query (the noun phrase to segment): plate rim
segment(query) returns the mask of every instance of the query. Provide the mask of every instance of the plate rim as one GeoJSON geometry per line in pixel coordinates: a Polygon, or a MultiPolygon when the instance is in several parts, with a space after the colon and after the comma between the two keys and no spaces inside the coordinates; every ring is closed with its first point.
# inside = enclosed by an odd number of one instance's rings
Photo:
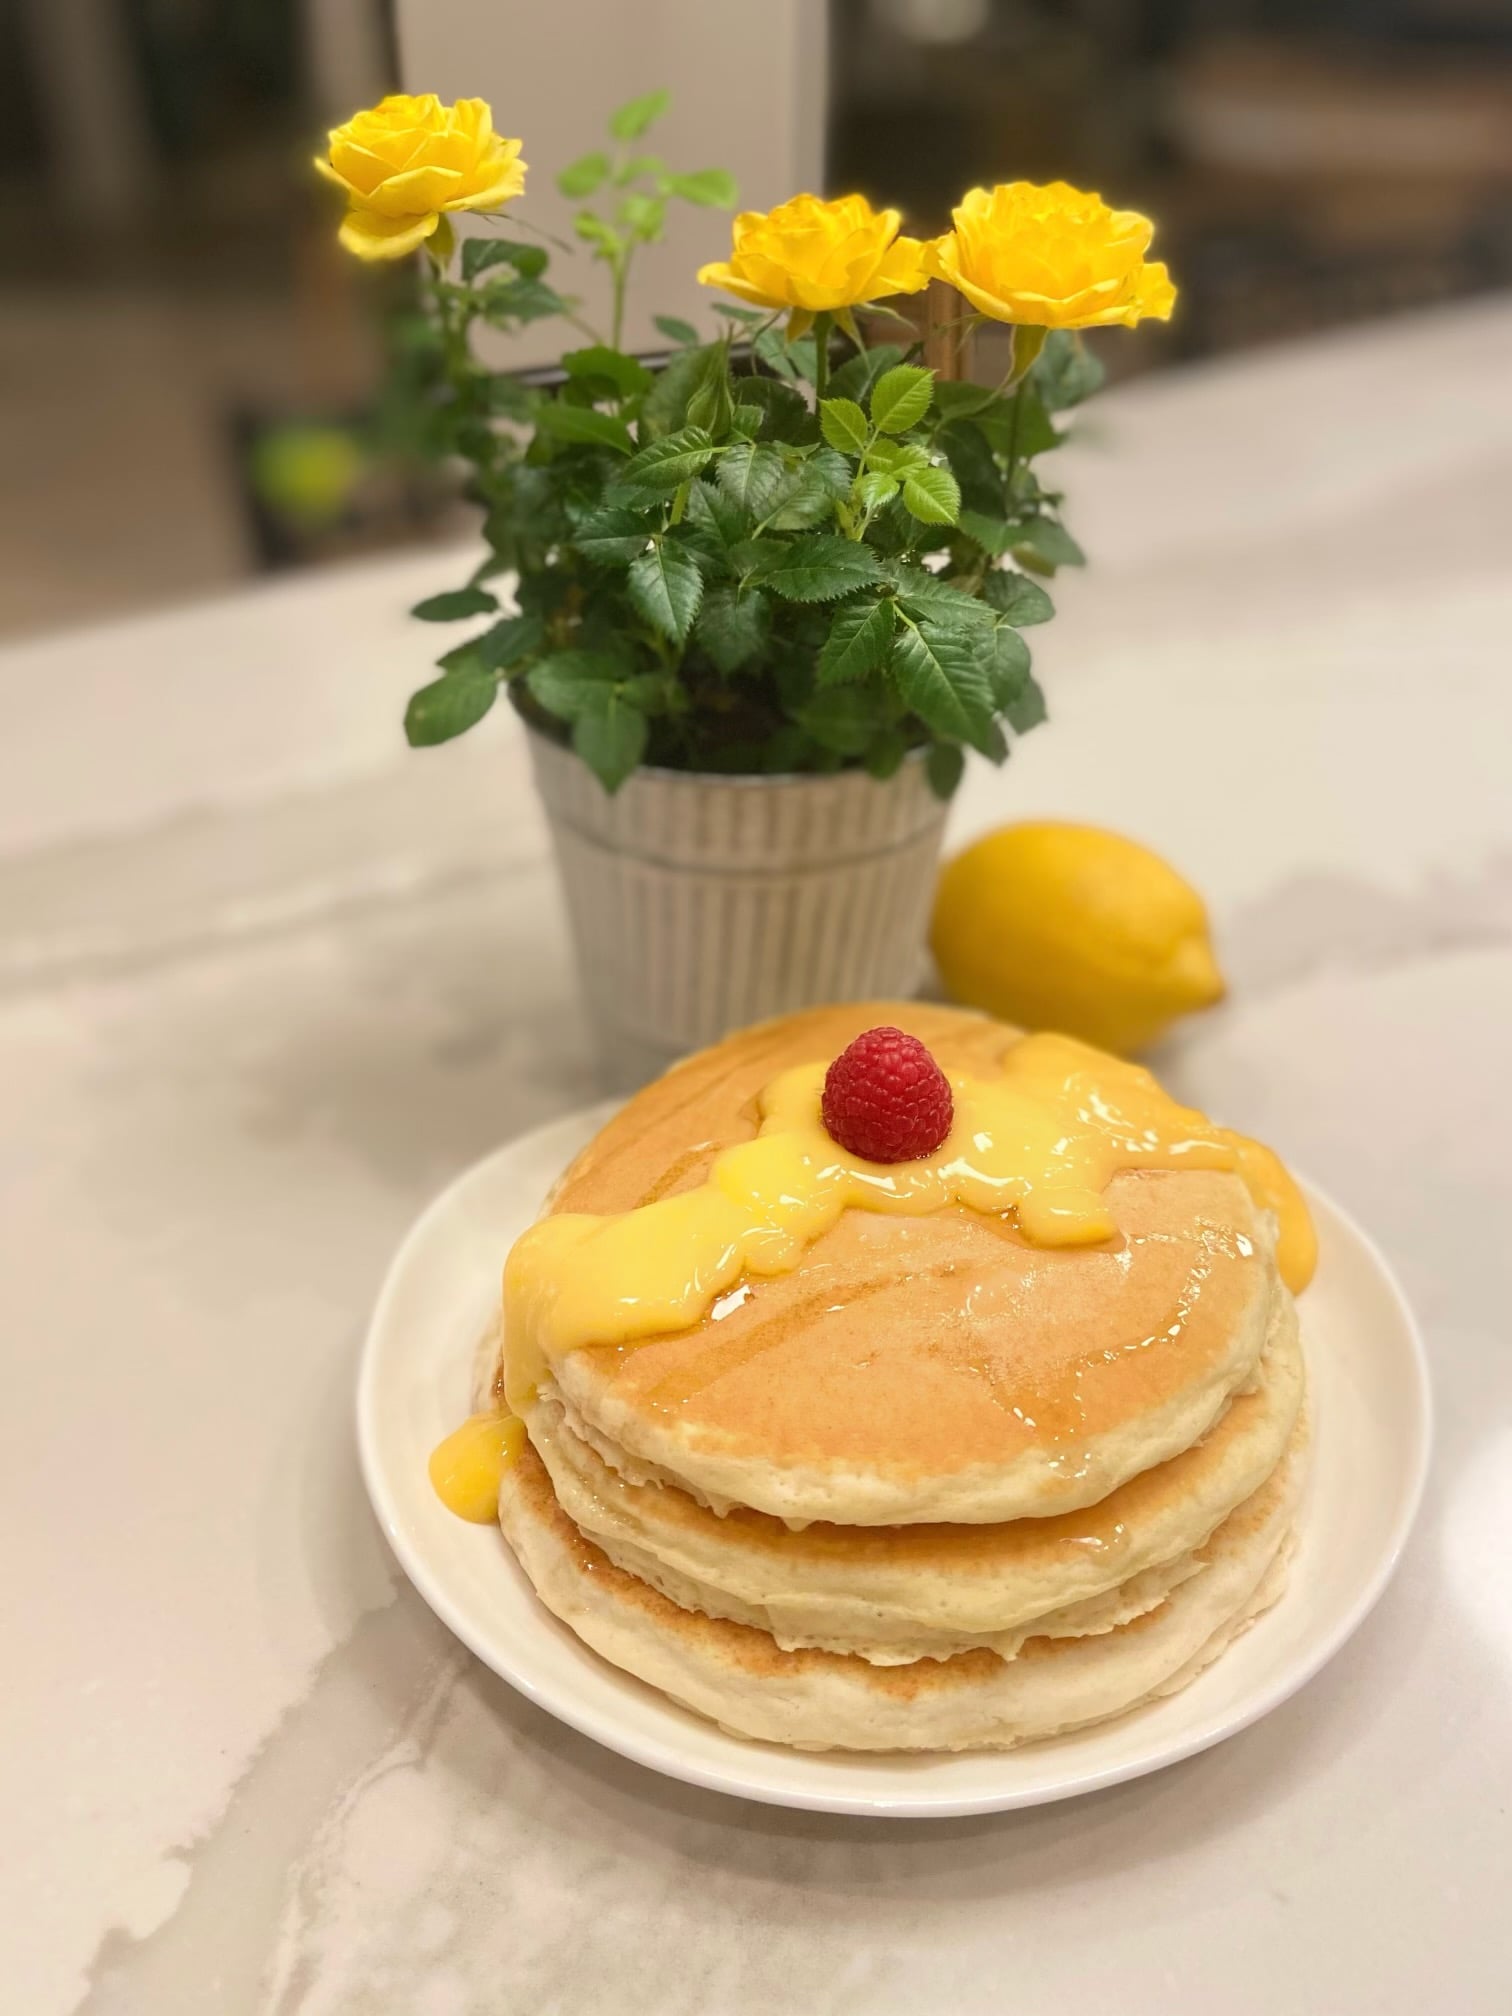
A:
{"type": "MultiPolygon", "coordinates": [[[[601,1746],[646,1769],[711,1792],[785,1808],[888,1820],[939,1820],[1023,1809],[1106,1789],[1186,1760],[1253,1725],[1306,1686],[1353,1636],[1374,1609],[1395,1573],[1419,1513],[1431,1466],[1435,1423],[1431,1370],[1421,1329],[1405,1291],[1374,1237],[1324,1189],[1290,1168],[1304,1194],[1356,1241],[1395,1308],[1409,1347],[1414,1459],[1386,1540],[1362,1586],[1300,1658],[1241,1707],[1207,1718],[1151,1753],[1079,1771],[1049,1783],[971,1793],[924,1794],[900,1787],[898,1794],[780,1786],[743,1777],[738,1770],[677,1753],[674,1742],[616,1726],[594,1709],[560,1697],[502,1659],[496,1645],[437,1576],[394,1515],[379,1446],[380,1342],[388,1313],[416,1256],[441,1222],[453,1216],[465,1193],[488,1178],[499,1164],[540,1149],[555,1135],[592,1134],[625,1102],[613,1098],[572,1110],[513,1137],[465,1167],[436,1193],[410,1223],[388,1262],[364,1332],[354,1399],[357,1448],[364,1488],[388,1546],[412,1586],[435,1615],[488,1670],[545,1712],[601,1746]]],[[[804,1752],[804,1764],[823,1769],[828,1752],[804,1752]]],[[[604,1664],[589,1647],[578,1645],[583,1658],[604,1664]]],[[[751,1743],[753,1755],[782,1747],[751,1743]]]]}

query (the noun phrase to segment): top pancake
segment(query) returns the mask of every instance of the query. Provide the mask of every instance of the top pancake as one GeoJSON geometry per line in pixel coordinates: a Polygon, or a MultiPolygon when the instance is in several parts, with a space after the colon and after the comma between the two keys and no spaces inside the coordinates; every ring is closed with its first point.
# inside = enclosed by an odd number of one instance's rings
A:
{"type": "MultiPolygon", "coordinates": [[[[1190,1447],[1252,1375],[1281,1289],[1272,1258],[1272,1235],[1237,1175],[1184,1170],[1118,1174],[1105,1192],[1118,1235],[1102,1247],[1052,1251],[1026,1245],[1011,1220],[957,1208],[906,1218],[851,1210],[809,1247],[794,1272],[744,1283],[692,1328],[631,1347],[591,1345],[556,1358],[554,1379],[573,1426],[625,1475],[677,1482],[717,1508],[738,1502],[789,1520],[864,1524],[998,1520],[1058,1513],[1096,1502],[1129,1477],[1190,1447]]],[[[550,1203],[551,1211],[619,1212],[698,1185],[718,1151],[755,1135],[757,1094],[782,1069],[835,1056],[861,1030],[890,1021],[922,1038],[947,1072],[992,1076],[1015,1033],[983,1017],[922,1003],[871,1003],[819,1009],[747,1030],[681,1064],[633,1098],[568,1170],[550,1203]]]]}

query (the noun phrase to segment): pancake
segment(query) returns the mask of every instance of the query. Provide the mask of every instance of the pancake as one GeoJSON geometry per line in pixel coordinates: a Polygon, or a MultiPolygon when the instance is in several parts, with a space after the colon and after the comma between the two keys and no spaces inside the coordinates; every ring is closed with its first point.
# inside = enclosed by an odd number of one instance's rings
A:
{"type": "Polygon", "coordinates": [[[687,1610],[615,1564],[563,1513],[542,1460],[529,1443],[505,1476],[500,1498],[500,1523],[523,1568],[546,1606],[602,1657],[740,1736],[806,1748],[890,1751],[1006,1748],[1104,1720],[1185,1684],[1280,1592],[1280,1563],[1303,1480],[1305,1435],[1300,1425],[1273,1476],[1237,1508],[1197,1552],[1197,1567],[1155,1607],[1117,1628],[1089,1637],[1031,1637],[1011,1660],[982,1649],[890,1667],[822,1650],[782,1651],[765,1631],[687,1610]]]}
{"type": "MultiPolygon", "coordinates": [[[[746,1280],[691,1327],[630,1346],[592,1343],[556,1356],[544,1394],[559,1401],[570,1429],[632,1483],[676,1484],[718,1512],[739,1504],[783,1520],[858,1526],[995,1522],[1056,1516],[1087,1506],[1196,1443],[1248,1383],[1286,1297],[1274,1263],[1275,1227],[1236,1173],[1185,1168],[1117,1173],[1103,1193],[1116,1235],[1098,1248],[1050,1249],[1026,1244],[1012,1219],[955,1206],[913,1217],[848,1210],[807,1248],[793,1272],[746,1280]]],[[[699,1186],[718,1151],[755,1136],[757,1095],[783,1069],[833,1057],[862,1029],[890,1020],[923,1039],[946,1072],[991,1077],[1015,1034],[986,1018],[928,1004],[871,1003],[815,1010],[745,1031],[683,1063],[630,1101],[568,1170],[550,1203],[551,1212],[616,1213],[699,1186]]]]}
{"type": "Polygon", "coordinates": [[[783,1649],[813,1646],[892,1664],[985,1644],[1008,1656],[1030,1631],[1069,1636],[1111,1628],[1159,1602],[1192,1569],[1195,1548],[1271,1475],[1288,1441],[1302,1404],[1303,1370],[1293,1304],[1280,1303],[1254,1390],[1235,1398],[1201,1443],[1130,1480],[1098,1505],[1051,1518],[990,1525],[918,1525],[855,1528],[823,1523],[795,1531],[769,1515],[738,1507],[721,1517],[672,1485],[630,1483],[570,1428],[558,1401],[548,1395],[527,1416],[527,1427],[567,1515],[611,1560],[684,1606],[765,1629],[783,1649]]]}

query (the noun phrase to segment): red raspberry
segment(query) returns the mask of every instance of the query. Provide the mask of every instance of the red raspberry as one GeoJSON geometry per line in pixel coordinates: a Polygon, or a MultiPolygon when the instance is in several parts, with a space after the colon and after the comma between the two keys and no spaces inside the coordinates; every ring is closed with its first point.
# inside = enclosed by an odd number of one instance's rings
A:
{"type": "Polygon", "coordinates": [[[947,1137],[953,1120],[953,1098],[948,1080],[922,1041],[897,1028],[885,1025],[863,1032],[830,1064],[822,1093],[822,1120],[831,1137],[851,1154],[872,1161],[891,1164],[932,1154],[947,1137]]]}

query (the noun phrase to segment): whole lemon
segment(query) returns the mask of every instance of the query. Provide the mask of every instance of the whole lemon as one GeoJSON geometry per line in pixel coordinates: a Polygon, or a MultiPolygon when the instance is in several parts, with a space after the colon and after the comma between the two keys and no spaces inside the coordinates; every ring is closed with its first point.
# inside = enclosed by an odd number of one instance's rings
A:
{"type": "Polygon", "coordinates": [[[1206,908],[1195,890],[1160,856],[1126,837],[1090,826],[1048,821],[1011,824],[979,839],[946,865],[937,887],[930,942],[945,988],[956,1000],[1027,1028],[1060,1030],[1122,1055],[1148,1046],[1176,1018],[1219,1001],[1226,989],[1211,946],[1206,908]]]}

